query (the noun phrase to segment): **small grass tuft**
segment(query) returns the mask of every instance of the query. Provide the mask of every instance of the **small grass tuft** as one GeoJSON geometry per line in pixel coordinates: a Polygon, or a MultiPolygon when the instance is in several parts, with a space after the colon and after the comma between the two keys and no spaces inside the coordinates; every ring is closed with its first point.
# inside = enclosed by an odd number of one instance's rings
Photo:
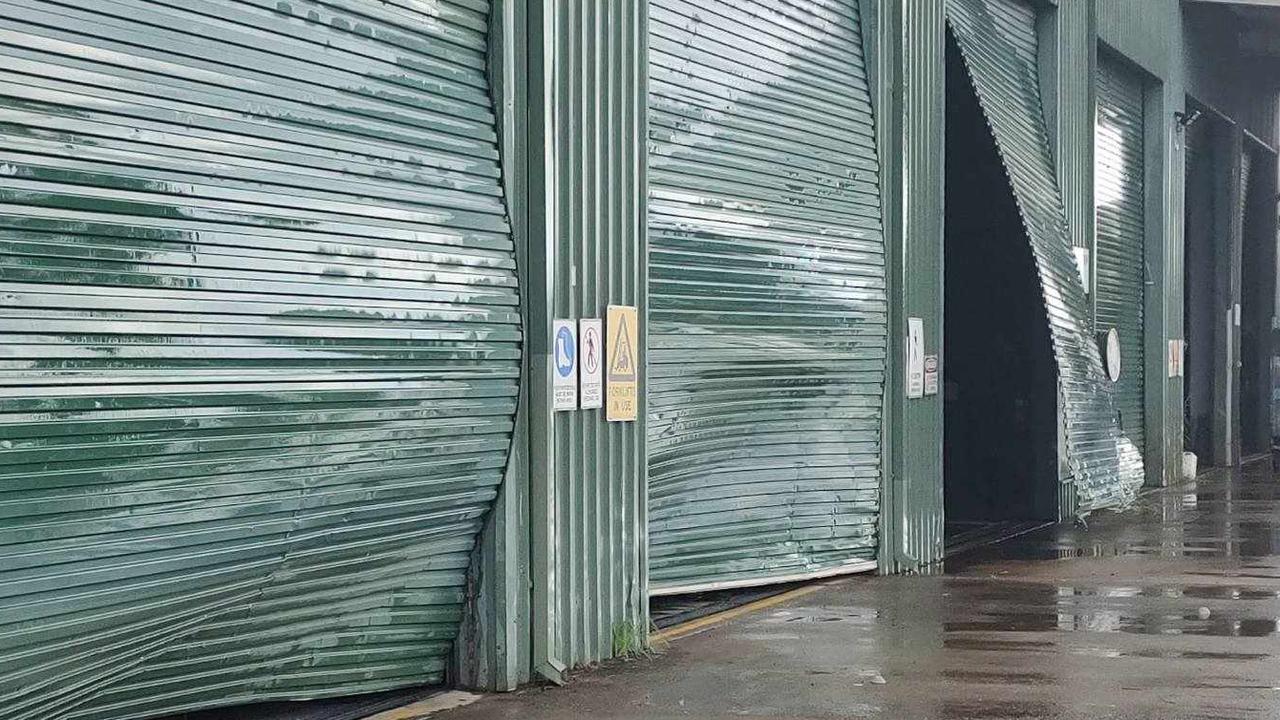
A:
{"type": "Polygon", "coordinates": [[[612,630],[613,657],[626,659],[649,655],[647,636],[642,627],[636,623],[628,621],[615,624],[612,630]]]}

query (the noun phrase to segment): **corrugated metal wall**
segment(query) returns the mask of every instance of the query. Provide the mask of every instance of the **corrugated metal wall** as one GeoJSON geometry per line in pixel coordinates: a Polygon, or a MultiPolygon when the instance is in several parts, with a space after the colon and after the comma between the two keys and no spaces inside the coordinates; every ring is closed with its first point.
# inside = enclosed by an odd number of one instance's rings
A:
{"type": "Polygon", "coordinates": [[[886,339],[885,265],[874,129],[857,0],[821,0],[782,4],[709,0],[651,0],[650,5],[650,230],[651,336],[649,440],[650,588],[665,594],[874,568],[880,493],[880,443],[886,339]]]}
{"type": "MultiPolygon", "coordinates": [[[[607,304],[637,305],[643,318],[646,311],[645,146],[646,4],[629,0],[569,0],[531,7],[531,36],[542,43],[530,88],[547,113],[531,120],[531,284],[533,370],[531,388],[531,429],[534,595],[534,669],[553,677],[562,669],[609,658],[627,645],[643,644],[647,633],[645,473],[645,380],[641,377],[639,422],[606,423],[600,410],[551,413],[545,390],[550,387],[550,332],[553,318],[604,317],[607,304]]],[[[639,346],[646,346],[646,331],[642,323],[639,346]]]]}
{"type": "Polygon", "coordinates": [[[1047,310],[1062,394],[1067,460],[1079,499],[1078,512],[1127,503],[1142,483],[1142,460],[1135,447],[1121,436],[1110,388],[1106,385],[1083,286],[1074,258],[1040,100],[1035,12],[1020,0],[947,0],[948,21],[955,34],[1008,171],[1038,267],[1047,310]]]}
{"type": "Polygon", "coordinates": [[[1098,37],[1137,65],[1158,76],[1164,76],[1163,71],[1181,41],[1181,37],[1169,23],[1170,17],[1179,14],[1182,3],[1178,0],[1093,0],[1097,19],[1098,37]]]}
{"type": "MultiPolygon", "coordinates": [[[[512,445],[501,486],[471,557],[463,616],[455,646],[454,671],[450,681],[463,687],[495,691],[510,691],[531,679],[530,565],[529,448],[529,393],[530,356],[526,351],[523,358],[512,445]]],[[[525,0],[492,0],[489,22],[489,78],[495,105],[500,154],[499,164],[520,278],[520,307],[529,308],[529,117],[530,36],[525,0]]],[[[526,334],[530,324],[530,312],[522,312],[526,334]]]]}
{"type": "Polygon", "coordinates": [[[441,680],[459,618],[468,553],[502,477],[511,439],[522,340],[515,264],[500,184],[494,118],[485,72],[487,4],[362,3],[358,8],[316,3],[90,1],[66,5],[15,0],[0,7],[4,62],[0,258],[5,303],[0,318],[0,366],[6,378],[0,425],[0,715],[7,719],[126,718],[255,700],[348,694],[441,680]]]}
{"type": "MultiPolygon", "coordinates": [[[[890,336],[889,390],[886,396],[887,428],[885,439],[888,457],[879,569],[883,572],[907,571],[942,560],[944,548],[942,395],[907,400],[904,375],[907,317],[920,317],[924,323],[925,353],[937,353],[942,346],[942,305],[945,85],[945,5],[933,0],[905,0],[891,3],[864,2],[866,22],[874,22],[875,32],[869,35],[869,58],[875,66],[877,127],[881,155],[883,202],[889,258],[890,336]]],[[[945,377],[946,357],[941,360],[945,377]]]]}
{"type": "Polygon", "coordinates": [[[1144,335],[1146,206],[1146,166],[1143,79],[1116,59],[1107,56],[1098,63],[1095,185],[1097,214],[1095,293],[1095,328],[1100,333],[1116,328],[1120,340],[1121,358],[1120,378],[1113,386],[1123,432],[1142,453],[1145,447],[1145,362],[1144,335]]]}

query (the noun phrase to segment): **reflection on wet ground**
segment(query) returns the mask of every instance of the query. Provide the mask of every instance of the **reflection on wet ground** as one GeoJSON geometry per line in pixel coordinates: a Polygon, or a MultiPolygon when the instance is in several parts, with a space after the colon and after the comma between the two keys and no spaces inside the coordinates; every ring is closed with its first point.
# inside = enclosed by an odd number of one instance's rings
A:
{"type": "Polygon", "coordinates": [[[531,690],[489,698],[467,709],[440,716],[450,720],[478,718],[882,718],[886,720],[928,718],[1280,718],[1280,540],[1280,487],[1267,463],[1210,476],[1195,484],[1149,494],[1128,512],[1099,514],[1085,526],[1055,526],[951,560],[943,574],[831,581],[820,592],[679,641],[654,658],[616,664],[578,676],[568,688],[531,690]]]}

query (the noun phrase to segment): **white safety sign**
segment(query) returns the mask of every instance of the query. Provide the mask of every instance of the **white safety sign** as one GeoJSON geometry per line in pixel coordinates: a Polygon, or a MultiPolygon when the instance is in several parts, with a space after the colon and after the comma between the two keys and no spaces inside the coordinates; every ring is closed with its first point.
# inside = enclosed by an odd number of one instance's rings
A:
{"type": "Polygon", "coordinates": [[[906,394],[909,399],[921,398],[924,394],[924,347],[923,318],[909,317],[906,350],[906,394]]]}
{"type": "Polygon", "coordinates": [[[1168,340],[1168,377],[1172,378],[1183,377],[1184,373],[1184,363],[1185,345],[1182,340],[1168,340]]]}
{"type": "Polygon", "coordinates": [[[938,355],[934,354],[924,356],[924,395],[937,395],[939,391],[939,367],[938,355]]]}
{"type": "Polygon", "coordinates": [[[578,346],[576,334],[576,323],[571,320],[554,320],[552,332],[553,410],[577,410],[578,394],[578,346]]]}
{"type": "Polygon", "coordinates": [[[581,409],[594,409],[603,407],[603,385],[602,360],[604,353],[603,323],[601,319],[579,319],[579,344],[579,379],[580,395],[579,400],[581,409]]]}

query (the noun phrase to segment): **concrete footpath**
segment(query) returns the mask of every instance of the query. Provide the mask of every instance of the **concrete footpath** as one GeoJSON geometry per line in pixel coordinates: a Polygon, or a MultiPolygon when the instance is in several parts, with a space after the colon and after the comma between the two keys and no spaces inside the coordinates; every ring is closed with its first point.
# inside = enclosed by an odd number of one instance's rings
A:
{"type": "Polygon", "coordinates": [[[816,591],[674,641],[656,657],[614,663],[576,675],[566,688],[538,688],[487,697],[460,709],[432,714],[438,720],[536,720],[674,718],[882,718],[889,720],[984,718],[1039,718],[1104,720],[1111,718],[1280,718],[1280,487],[1268,463],[1145,496],[1133,510],[1092,517],[1089,528],[1053,527],[949,562],[944,575],[859,578],[828,582],[816,591]]]}

